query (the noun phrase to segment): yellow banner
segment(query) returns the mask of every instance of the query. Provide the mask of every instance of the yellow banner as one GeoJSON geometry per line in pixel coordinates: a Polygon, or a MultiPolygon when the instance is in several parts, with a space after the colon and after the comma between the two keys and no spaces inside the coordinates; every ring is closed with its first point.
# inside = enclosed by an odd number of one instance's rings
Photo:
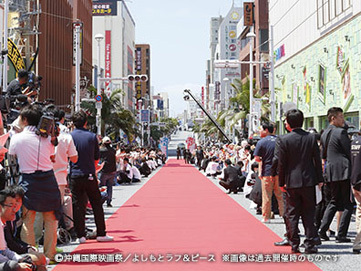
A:
{"type": "Polygon", "coordinates": [[[25,64],[17,47],[14,42],[10,39],[8,39],[8,58],[13,64],[17,72],[18,72],[19,69],[25,69],[25,64]]]}

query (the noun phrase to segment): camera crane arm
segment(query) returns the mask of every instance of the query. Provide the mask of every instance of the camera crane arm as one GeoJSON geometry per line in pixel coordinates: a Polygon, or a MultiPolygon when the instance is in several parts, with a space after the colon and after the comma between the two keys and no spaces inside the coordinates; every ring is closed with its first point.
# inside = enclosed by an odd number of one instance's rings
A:
{"type": "Polygon", "coordinates": [[[221,133],[228,142],[229,143],[233,142],[230,140],[222,128],[217,121],[213,118],[211,114],[208,113],[208,112],[198,100],[198,99],[195,98],[189,89],[186,89],[183,91],[190,95],[193,99],[202,110],[212,122],[221,133]]]}

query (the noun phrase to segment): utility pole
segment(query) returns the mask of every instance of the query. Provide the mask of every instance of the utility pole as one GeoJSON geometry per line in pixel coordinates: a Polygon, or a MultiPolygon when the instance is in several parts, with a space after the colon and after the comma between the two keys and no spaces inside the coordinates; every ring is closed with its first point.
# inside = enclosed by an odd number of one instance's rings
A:
{"type": "Polygon", "coordinates": [[[75,101],[75,110],[76,112],[80,111],[80,75],[81,55],[81,37],[80,39],[82,28],[82,23],[78,22],[77,21],[74,25],[75,29],[74,28],[75,34],[75,65],[76,67],[75,82],[76,89],[75,94],[76,92],[75,101]]]}
{"type": "MultiPolygon", "coordinates": [[[[95,37],[95,39],[97,42],[97,59],[98,63],[97,72],[98,70],[97,79],[97,95],[101,95],[101,87],[100,85],[101,81],[100,77],[101,79],[100,54],[101,56],[100,49],[100,43],[104,38],[105,37],[101,34],[97,34],[95,37]]],[[[97,135],[101,135],[101,112],[102,104],[99,103],[99,105],[97,107],[96,121],[97,131],[97,135]]]]}
{"type": "Polygon", "coordinates": [[[253,64],[254,66],[253,59],[253,47],[254,39],[256,36],[253,31],[253,25],[250,29],[250,31],[247,35],[248,38],[250,38],[250,53],[249,51],[250,57],[249,55],[250,63],[250,104],[248,128],[249,129],[248,134],[248,138],[252,137],[253,129],[253,84],[253,64]]]}
{"type": "MultiPolygon", "coordinates": [[[[9,0],[5,0],[4,3],[4,26],[3,30],[4,34],[3,41],[4,42],[3,47],[4,52],[8,50],[8,24],[9,4],[9,0]]],[[[7,87],[8,74],[8,68],[7,70],[8,64],[8,58],[7,54],[4,55],[3,64],[3,80],[2,84],[3,88],[3,91],[6,91],[7,87]]]]}
{"type": "Polygon", "coordinates": [[[271,102],[270,100],[271,106],[271,121],[274,122],[276,121],[276,116],[275,97],[275,88],[274,81],[275,83],[274,74],[274,40],[273,25],[270,26],[271,30],[271,41],[270,52],[271,70],[271,74],[270,79],[271,79],[269,83],[270,84],[271,96],[271,102]]]}

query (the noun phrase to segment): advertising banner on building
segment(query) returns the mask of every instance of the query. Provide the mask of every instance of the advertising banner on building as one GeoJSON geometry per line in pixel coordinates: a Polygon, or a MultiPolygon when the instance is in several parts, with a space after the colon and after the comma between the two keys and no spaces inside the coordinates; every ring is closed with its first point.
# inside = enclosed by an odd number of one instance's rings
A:
{"type": "MultiPolygon", "coordinates": [[[[136,74],[141,74],[142,59],[141,48],[137,48],[136,51],[136,74]]],[[[142,98],[142,95],[141,82],[139,81],[140,82],[136,82],[136,96],[137,100],[138,100],[142,98]]]]}
{"type": "Polygon", "coordinates": [[[99,1],[94,0],[93,2],[92,15],[95,16],[116,16],[117,14],[117,0],[97,0],[99,1]]]}
{"type": "MultiPolygon", "coordinates": [[[[112,31],[108,30],[106,31],[105,32],[105,78],[110,78],[111,76],[111,32],[112,31]]],[[[105,92],[108,97],[109,98],[111,94],[110,83],[110,81],[106,81],[105,84],[105,92]]]]}

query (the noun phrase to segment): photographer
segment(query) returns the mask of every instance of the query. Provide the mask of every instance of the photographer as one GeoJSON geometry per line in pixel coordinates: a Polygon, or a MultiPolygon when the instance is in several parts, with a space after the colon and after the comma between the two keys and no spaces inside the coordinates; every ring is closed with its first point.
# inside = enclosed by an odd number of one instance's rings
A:
{"type": "Polygon", "coordinates": [[[29,103],[31,101],[30,97],[36,95],[37,91],[32,88],[28,85],[29,74],[26,70],[22,69],[21,68],[18,72],[18,77],[10,82],[6,90],[6,96],[10,98],[10,101],[12,105],[14,103],[16,99],[22,100],[22,101],[27,99],[29,103]]]}
{"type": "Polygon", "coordinates": [[[22,186],[25,192],[23,204],[23,224],[21,234],[21,239],[30,245],[35,246],[34,223],[36,212],[41,212],[45,223],[44,248],[45,255],[52,261],[56,253],[57,231],[57,227],[58,223],[55,215],[60,215],[61,204],[60,193],[57,182],[54,175],[52,160],[54,160],[54,146],[51,142],[51,137],[40,136],[37,127],[40,121],[42,114],[40,108],[35,105],[28,105],[21,110],[20,115],[20,124],[23,129],[21,133],[16,134],[11,138],[9,150],[9,155],[17,155],[21,176],[19,185],[22,186]]]}

